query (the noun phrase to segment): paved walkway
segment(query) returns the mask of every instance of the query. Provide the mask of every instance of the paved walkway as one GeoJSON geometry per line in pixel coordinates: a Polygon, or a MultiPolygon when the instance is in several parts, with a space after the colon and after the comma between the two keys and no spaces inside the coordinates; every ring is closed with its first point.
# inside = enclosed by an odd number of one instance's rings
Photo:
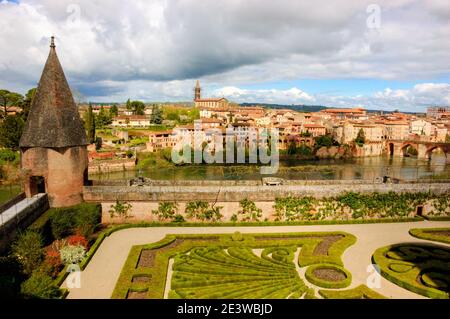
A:
{"type": "Polygon", "coordinates": [[[47,195],[44,193],[40,194],[37,194],[30,198],[26,198],[22,200],[16,204],[12,206],[0,214],[0,226],[7,223],[8,221],[12,219],[19,214],[25,209],[29,206],[33,204],[38,201],[41,197],[47,195]]]}
{"type": "MultiPolygon", "coordinates": [[[[199,234],[232,233],[238,230],[242,233],[302,232],[317,231],[342,231],[350,233],[357,237],[357,242],[345,251],[343,257],[344,266],[352,273],[352,284],[350,288],[366,283],[367,279],[370,274],[367,270],[371,263],[371,256],[376,249],[391,244],[406,242],[430,242],[412,237],[408,233],[410,228],[450,227],[450,222],[434,222],[424,221],[419,222],[376,224],[334,225],[288,226],[242,227],[166,227],[132,228],[119,231],[106,238],[86,268],[81,274],[81,288],[71,289],[68,298],[72,299],[85,298],[110,298],[124,263],[132,246],[151,243],[161,240],[168,234],[199,234]]],[[[381,277],[381,287],[374,290],[390,298],[423,298],[423,297],[400,287],[381,277]]]]}

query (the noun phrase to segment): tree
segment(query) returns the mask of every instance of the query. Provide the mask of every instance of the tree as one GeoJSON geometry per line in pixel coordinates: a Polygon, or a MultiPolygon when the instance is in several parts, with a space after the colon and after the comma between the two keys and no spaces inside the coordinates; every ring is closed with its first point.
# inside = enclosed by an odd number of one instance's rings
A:
{"type": "Polygon", "coordinates": [[[96,127],[100,128],[100,129],[112,123],[112,119],[109,112],[105,112],[107,111],[102,106],[98,115],[96,116],[95,117],[95,123],[96,127]]]}
{"type": "Polygon", "coordinates": [[[118,116],[118,108],[116,104],[113,104],[110,109],[110,115],[116,117],[114,116],[118,116]]]}
{"type": "Polygon", "coordinates": [[[3,111],[2,115],[5,119],[6,115],[7,117],[8,107],[13,106],[20,106],[24,97],[20,93],[11,92],[7,90],[0,90],[0,106],[4,109],[1,111],[3,111]]]}
{"type": "Polygon", "coordinates": [[[323,135],[315,138],[316,147],[318,148],[323,147],[330,147],[334,145],[339,147],[339,143],[333,139],[334,138],[330,135],[323,135]]]}
{"type": "Polygon", "coordinates": [[[287,154],[290,155],[295,155],[297,152],[297,148],[296,144],[294,140],[290,141],[287,151],[287,154]]]}
{"type": "Polygon", "coordinates": [[[1,122],[0,127],[0,145],[6,148],[9,148],[15,150],[19,149],[19,142],[23,131],[24,123],[23,119],[19,116],[15,115],[9,115],[1,122]]]}
{"type": "Polygon", "coordinates": [[[361,128],[358,133],[356,139],[355,137],[355,142],[358,146],[362,147],[364,144],[366,140],[365,137],[365,133],[363,129],[361,128]]]}
{"type": "Polygon", "coordinates": [[[134,114],[139,115],[144,115],[145,104],[143,102],[139,101],[132,101],[131,104],[131,110],[133,110],[134,114]]]}
{"type": "Polygon", "coordinates": [[[161,109],[156,105],[154,105],[152,109],[151,122],[151,123],[156,124],[162,124],[163,118],[163,113],[161,109]]]}
{"type": "Polygon", "coordinates": [[[127,110],[131,110],[131,102],[129,98],[126,103],[126,108],[127,110]]]}
{"type": "Polygon", "coordinates": [[[21,105],[22,110],[21,114],[20,114],[24,122],[26,122],[29,113],[37,90],[37,88],[32,88],[26,93],[25,98],[22,102],[21,105]]]}
{"type": "Polygon", "coordinates": [[[95,138],[96,132],[95,133],[96,123],[95,115],[93,113],[92,106],[90,102],[89,105],[88,110],[85,117],[85,129],[87,130],[87,134],[88,142],[91,144],[95,142],[95,138]]]}

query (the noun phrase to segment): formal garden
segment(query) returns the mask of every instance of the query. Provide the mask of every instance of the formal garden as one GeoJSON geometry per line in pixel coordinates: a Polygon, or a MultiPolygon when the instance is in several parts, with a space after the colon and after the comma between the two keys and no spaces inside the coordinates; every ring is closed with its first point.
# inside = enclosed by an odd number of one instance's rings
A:
{"type": "MultiPolygon", "coordinates": [[[[450,270],[449,266],[450,260],[450,250],[448,247],[429,244],[397,244],[380,248],[373,255],[373,262],[379,266],[381,275],[390,281],[406,289],[421,295],[431,298],[448,299],[450,296],[450,270]]],[[[449,227],[446,232],[450,232],[449,227]]]]}
{"type": "Polygon", "coordinates": [[[353,235],[342,232],[243,234],[237,232],[233,234],[195,235],[169,235],[159,242],[147,245],[135,246],[131,249],[113,293],[112,297],[123,299],[148,298],[180,298],[185,299],[196,298],[316,298],[383,298],[383,296],[363,285],[350,289],[344,289],[350,286],[352,279],[350,272],[345,269],[341,257],[344,251],[357,241],[353,235]],[[300,268],[306,269],[304,277],[300,275],[300,268]]]}

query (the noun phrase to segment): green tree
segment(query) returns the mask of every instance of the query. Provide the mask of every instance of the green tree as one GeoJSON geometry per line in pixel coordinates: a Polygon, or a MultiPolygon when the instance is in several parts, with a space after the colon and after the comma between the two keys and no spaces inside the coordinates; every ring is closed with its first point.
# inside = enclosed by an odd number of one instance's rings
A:
{"type": "Polygon", "coordinates": [[[139,101],[132,101],[131,104],[131,110],[133,110],[134,114],[139,115],[144,115],[145,104],[143,102],[139,101]]]}
{"type": "Polygon", "coordinates": [[[0,145],[6,148],[9,148],[15,150],[19,149],[19,142],[23,131],[24,123],[23,119],[19,116],[15,115],[8,115],[0,124],[0,145]]]}
{"type": "Polygon", "coordinates": [[[43,241],[42,237],[40,233],[29,230],[19,235],[18,239],[13,243],[11,248],[13,256],[19,261],[25,274],[31,274],[35,268],[39,265],[43,257],[43,253],[42,249],[43,245],[43,241]]]}
{"type": "Polygon", "coordinates": [[[339,143],[333,139],[334,138],[330,135],[323,135],[315,138],[315,143],[317,148],[324,147],[330,147],[334,145],[339,147],[339,143]]]}
{"type": "Polygon", "coordinates": [[[358,146],[362,146],[364,145],[366,140],[365,135],[365,133],[363,129],[361,128],[358,133],[356,139],[355,137],[355,142],[358,146]]]}
{"type": "Polygon", "coordinates": [[[92,105],[90,102],[89,105],[88,110],[85,116],[85,129],[87,130],[87,134],[88,142],[91,144],[95,142],[95,138],[96,132],[95,133],[96,125],[96,121],[95,116],[92,109],[92,105]]]}
{"type": "Polygon", "coordinates": [[[20,114],[24,122],[26,122],[32,104],[37,90],[37,88],[31,88],[25,95],[25,100],[24,98],[21,104],[22,111],[21,114],[20,114]]]}
{"type": "Polygon", "coordinates": [[[7,90],[0,90],[0,105],[3,109],[2,112],[2,116],[5,118],[7,115],[8,107],[15,106],[21,106],[23,100],[23,96],[19,93],[11,92],[7,90]]]}
{"type": "Polygon", "coordinates": [[[118,116],[118,108],[116,104],[113,104],[110,109],[110,115],[116,117],[114,116],[118,116]]]}
{"type": "Polygon", "coordinates": [[[156,124],[162,124],[163,118],[163,113],[161,109],[156,105],[154,105],[152,109],[151,122],[151,123],[156,124]]]}
{"type": "Polygon", "coordinates": [[[126,108],[127,110],[131,110],[131,102],[129,98],[126,102],[126,108]]]}
{"type": "Polygon", "coordinates": [[[108,125],[112,123],[112,119],[109,112],[106,111],[102,106],[98,115],[94,117],[95,119],[95,126],[101,129],[108,125]]]}

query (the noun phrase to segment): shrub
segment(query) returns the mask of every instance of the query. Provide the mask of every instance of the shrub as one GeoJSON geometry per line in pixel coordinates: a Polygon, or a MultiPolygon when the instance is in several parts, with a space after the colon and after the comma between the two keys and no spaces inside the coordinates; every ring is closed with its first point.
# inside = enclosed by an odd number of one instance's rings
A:
{"type": "Polygon", "coordinates": [[[185,212],[188,218],[193,218],[202,221],[208,220],[209,221],[217,221],[221,220],[223,216],[220,211],[223,207],[211,205],[205,201],[192,201],[187,203],[186,207],[185,212]]]}
{"type": "Polygon", "coordinates": [[[116,216],[123,218],[127,218],[131,216],[129,216],[129,211],[131,210],[132,206],[131,204],[126,202],[122,202],[118,200],[116,200],[116,204],[110,206],[110,210],[109,211],[111,218],[114,218],[116,216]]]}
{"type": "Polygon", "coordinates": [[[152,210],[152,214],[157,216],[159,220],[163,221],[168,220],[173,221],[178,211],[178,204],[175,202],[160,202],[158,205],[158,209],[156,210],[152,210]]]}
{"type": "Polygon", "coordinates": [[[255,203],[254,202],[247,199],[244,199],[239,202],[241,209],[237,214],[242,216],[242,221],[259,221],[259,219],[262,215],[262,210],[259,208],[257,208],[255,203]]]}
{"type": "Polygon", "coordinates": [[[80,235],[73,235],[67,238],[67,245],[76,246],[83,246],[86,250],[88,247],[88,242],[84,236],[80,235]]]}
{"type": "Polygon", "coordinates": [[[35,271],[37,272],[33,272],[32,276],[21,285],[21,292],[25,298],[33,298],[48,299],[57,298],[61,296],[61,292],[57,286],[54,283],[51,277],[40,271],[35,271]]]}
{"type": "Polygon", "coordinates": [[[71,208],[62,208],[60,209],[56,209],[52,215],[50,219],[51,228],[53,236],[57,239],[61,239],[73,233],[73,231],[76,225],[76,221],[75,220],[77,212],[71,208]]]}
{"type": "Polygon", "coordinates": [[[17,298],[20,293],[20,284],[26,277],[21,273],[20,268],[21,265],[18,263],[17,259],[12,256],[6,257],[0,257],[0,295],[4,298],[17,298]]]}
{"type": "Polygon", "coordinates": [[[46,270],[46,273],[53,277],[57,276],[62,267],[62,262],[59,251],[53,244],[52,246],[48,247],[47,248],[45,254],[44,265],[43,265],[46,270]]]}
{"type": "Polygon", "coordinates": [[[17,259],[22,266],[22,268],[25,274],[31,274],[32,272],[41,261],[43,256],[42,248],[43,242],[41,234],[33,231],[27,231],[24,233],[20,234],[17,240],[13,243],[12,248],[12,253],[17,259]]]}
{"type": "Polygon", "coordinates": [[[101,204],[91,204],[83,203],[76,206],[77,212],[75,215],[75,225],[77,232],[87,238],[89,238],[95,231],[97,227],[101,222],[101,204]]]}
{"type": "Polygon", "coordinates": [[[84,247],[82,246],[77,246],[67,245],[60,250],[61,259],[63,263],[67,265],[70,264],[76,264],[82,261],[85,256],[86,251],[84,247]]]}

